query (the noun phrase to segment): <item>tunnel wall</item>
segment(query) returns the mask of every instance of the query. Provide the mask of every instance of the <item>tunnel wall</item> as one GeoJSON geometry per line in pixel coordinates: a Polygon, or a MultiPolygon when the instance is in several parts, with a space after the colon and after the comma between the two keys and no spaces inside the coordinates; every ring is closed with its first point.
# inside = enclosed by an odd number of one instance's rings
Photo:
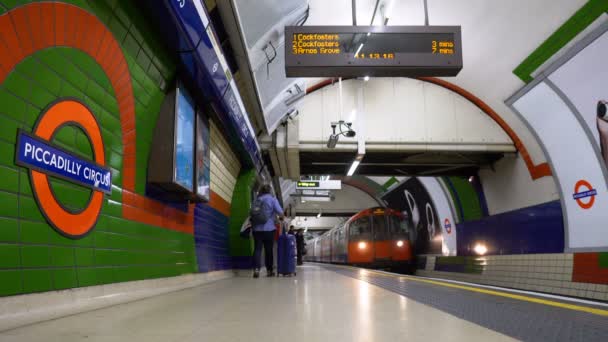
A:
{"type": "Polygon", "coordinates": [[[422,257],[416,274],[425,276],[526,290],[543,292],[604,301],[608,301],[608,253],[564,253],[556,254],[502,255],[468,257],[450,257],[430,256],[422,257]]]}
{"type": "Polygon", "coordinates": [[[485,192],[493,215],[458,225],[459,257],[421,256],[418,274],[530,290],[554,293],[593,299],[608,300],[608,262],[606,224],[607,167],[605,122],[597,117],[596,107],[599,100],[606,100],[605,83],[608,73],[604,57],[608,52],[608,23],[605,15],[606,5],[591,1],[565,24],[525,61],[527,85],[506,102],[537,139],[551,169],[552,177],[544,177],[535,181],[545,182],[551,178],[555,185],[554,194],[546,193],[548,199],[555,196],[556,200],[507,211],[495,210],[527,195],[531,191],[519,191],[522,183],[514,179],[505,180],[503,171],[509,170],[523,178],[523,173],[513,160],[502,160],[496,172],[488,170],[481,172],[485,192]],[[485,243],[488,247],[487,256],[475,256],[473,248],[476,243],[485,243]]]}
{"type": "MultiPolygon", "coordinates": [[[[0,296],[12,295],[164,277],[229,268],[227,226],[234,183],[241,166],[218,128],[211,126],[211,199],[207,204],[175,205],[150,198],[146,183],[147,167],[154,128],[165,95],[176,76],[176,66],[131,1],[87,1],[73,0],[64,2],[0,1],[0,24],[3,43],[0,49],[0,217],[0,296]],[[58,202],[67,211],[75,212],[91,206],[90,193],[98,193],[76,183],[50,177],[51,197],[34,191],[29,169],[15,164],[17,129],[30,133],[52,104],[63,101],[85,104],[97,123],[103,147],[97,151],[83,130],[70,125],[59,128],[51,140],[53,144],[83,160],[97,158],[102,150],[105,155],[105,166],[110,168],[112,176],[111,195],[102,196],[100,212],[86,217],[94,219],[92,229],[84,236],[72,238],[50,223],[49,213],[40,206],[58,202]]],[[[81,220],[73,220],[67,225],[69,229],[80,229],[81,220]]]]}

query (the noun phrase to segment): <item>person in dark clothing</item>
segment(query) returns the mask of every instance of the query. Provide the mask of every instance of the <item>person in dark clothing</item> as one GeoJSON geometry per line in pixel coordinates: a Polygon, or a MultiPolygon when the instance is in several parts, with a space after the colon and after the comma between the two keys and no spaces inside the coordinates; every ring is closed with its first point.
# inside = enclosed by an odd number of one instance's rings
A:
{"type": "Polygon", "coordinates": [[[296,238],[297,256],[297,265],[302,265],[303,263],[303,258],[305,246],[303,230],[299,229],[296,234],[296,238]]]}
{"type": "Polygon", "coordinates": [[[279,216],[279,220],[283,221],[283,211],[277,199],[271,194],[272,188],[268,185],[263,185],[261,188],[257,199],[262,202],[268,219],[265,224],[255,224],[252,226],[254,241],[254,278],[258,278],[261,266],[261,259],[262,249],[264,250],[265,258],[265,264],[268,277],[273,277],[275,274],[273,268],[274,263],[273,256],[273,250],[276,230],[275,221],[276,216],[279,216]]]}

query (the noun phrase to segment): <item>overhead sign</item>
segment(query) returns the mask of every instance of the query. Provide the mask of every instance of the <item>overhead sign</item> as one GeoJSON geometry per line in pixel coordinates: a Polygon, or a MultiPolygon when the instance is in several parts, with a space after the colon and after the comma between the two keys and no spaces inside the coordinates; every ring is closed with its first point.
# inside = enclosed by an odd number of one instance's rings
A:
{"type": "Polygon", "coordinates": [[[296,189],[301,190],[305,189],[320,190],[341,190],[341,180],[321,180],[319,181],[298,181],[296,184],[296,189]]]}
{"type": "Polygon", "coordinates": [[[95,117],[88,108],[78,101],[69,99],[57,102],[52,105],[43,113],[39,117],[32,134],[20,130],[18,134],[15,159],[16,164],[31,169],[29,173],[31,186],[34,197],[42,213],[52,227],[62,235],[72,238],[81,238],[88,234],[95,226],[104,202],[104,193],[110,194],[112,187],[112,177],[110,168],[105,166],[105,150],[100,127],[95,117]],[[57,131],[66,125],[73,125],[79,127],[86,135],[91,144],[93,155],[93,160],[88,160],[64,150],[50,142],[57,131]],[[92,189],[90,198],[85,207],[77,211],[66,207],[56,198],[48,176],[57,177],[92,189]]]}
{"type": "Polygon", "coordinates": [[[462,68],[461,26],[286,26],[285,31],[285,56],[286,76],[291,77],[355,77],[374,76],[397,77],[442,76],[456,76],[462,68]]]}
{"type": "Polygon", "coordinates": [[[318,188],[319,186],[319,182],[307,181],[299,181],[301,182],[297,182],[297,188],[299,189],[318,188]]]}

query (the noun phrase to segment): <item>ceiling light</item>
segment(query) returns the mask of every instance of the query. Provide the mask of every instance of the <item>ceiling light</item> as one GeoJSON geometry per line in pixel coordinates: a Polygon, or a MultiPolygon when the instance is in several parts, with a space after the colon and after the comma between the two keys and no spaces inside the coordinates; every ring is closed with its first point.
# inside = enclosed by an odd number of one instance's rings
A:
{"type": "Polygon", "coordinates": [[[370,77],[369,76],[365,76],[364,79],[364,81],[369,81],[370,77]]]}
{"type": "Polygon", "coordinates": [[[318,214],[317,213],[317,218],[320,218],[322,214],[320,210],[318,214]]]}
{"type": "Polygon", "coordinates": [[[358,167],[360,163],[360,161],[358,160],[354,160],[347,174],[349,177],[353,175],[358,167]]]}
{"type": "Polygon", "coordinates": [[[468,180],[470,183],[473,183],[474,179],[473,175],[472,177],[471,175],[468,180]]]}

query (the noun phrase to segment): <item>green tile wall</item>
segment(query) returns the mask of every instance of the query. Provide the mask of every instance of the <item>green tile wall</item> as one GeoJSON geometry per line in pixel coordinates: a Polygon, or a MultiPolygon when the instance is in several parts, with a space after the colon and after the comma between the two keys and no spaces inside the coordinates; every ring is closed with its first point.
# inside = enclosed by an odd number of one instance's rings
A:
{"type": "MultiPolygon", "coordinates": [[[[55,47],[36,52],[19,63],[0,86],[0,228],[0,296],[12,295],[159,277],[164,277],[196,272],[193,236],[122,219],[121,198],[122,141],[118,108],[110,82],[101,68],[93,59],[82,51],[66,47],[55,47]],[[113,194],[106,197],[97,225],[90,234],[79,240],[68,239],[55,232],[46,222],[33,198],[28,171],[14,164],[16,130],[20,128],[30,131],[42,110],[59,97],[75,97],[87,105],[97,118],[102,129],[107,163],[113,172],[113,194]]],[[[132,78],[132,84],[136,100],[137,160],[136,192],[143,195],[145,191],[146,170],[153,130],[166,89],[175,76],[175,64],[150,32],[149,27],[131,1],[105,0],[94,1],[72,0],[67,1],[95,14],[112,32],[123,48],[132,78]]],[[[53,143],[89,159],[93,154],[87,138],[80,129],[68,126],[61,129],[53,143]]],[[[67,207],[74,209],[82,208],[90,196],[90,191],[69,182],[53,179],[52,186],[57,198],[67,207]]],[[[0,0],[0,15],[10,9],[33,1],[0,0]]]]}
{"type": "Polygon", "coordinates": [[[243,239],[240,235],[240,229],[248,216],[251,205],[251,195],[256,178],[256,174],[254,170],[247,170],[243,169],[238,177],[233,194],[231,205],[231,211],[229,221],[229,251],[231,256],[251,256],[253,251],[251,239],[243,239]]]}

